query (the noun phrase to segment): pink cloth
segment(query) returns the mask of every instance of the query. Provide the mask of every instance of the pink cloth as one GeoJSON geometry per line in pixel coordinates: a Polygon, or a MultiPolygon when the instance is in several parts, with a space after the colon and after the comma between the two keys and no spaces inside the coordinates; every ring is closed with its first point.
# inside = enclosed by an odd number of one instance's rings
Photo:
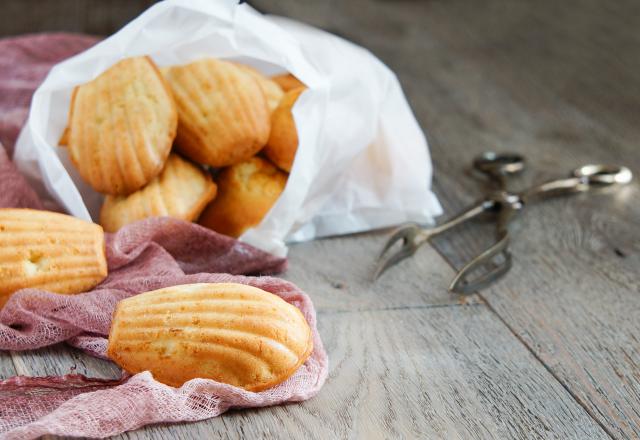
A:
{"type": "MultiPolygon", "coordinates": [[[[92,379],[79,375],[39,378],[15,377],[0,381],[0,437],[7,439],[29,439],[48,434],[97,437],[113,435],[151,423],[201,420],[219,415],[230,408],[256,407],[305,400],[318,393],[327,376],[328,360],[316,327],[315,311],[309,297],[293,284],[276,278],[242,276],[250,274],[271,274],[284,270],[287,261],[194,224],[167,218],[153,218],[136,223],[107,236],[108,277],[92,291],[76,295],[58,295],[35,289],[25,289],[14,294],[0,312],[0,350],[27,350],[64,341],[93,355],[104,358],[111,317],[117,301],[141,292],[173,285],[200,282],[235,282],[253,285],[273,293],[300,308],[312,328],[314,339],[314,350],[308,361],[288,380],[266,391],[255,393],[207,379],[191,380],[178,389],[158,383],[148,372],[113,380],[92,379]]],[[[0,140],[11,149],[24,118],[30,95],[53,63],[91,45],[96,40],[90,37],[61,35],[43,35],[0,40],[0,140]]],[[[41,202],[0,148],[0,207],[21,207],[42,208],[41,202]]]]}
{"type": "Polygon", "coordinates": [[[42,82],[53,65],[92,46],[100,39],[96,37],[61,33],[53,34],[39,34],[19,37],[0,39],[0,143],[3,144],[8,154],[12,156],[13,148],[20,129],[26,119],[32,95],[37,86],[42,82]]]}
{"type": "Polygon", "coordinates": [[[23,208],[44,209],[38,196],[33,189],[29,186],[24,178],[9,159],[6,152],[0,143],[0,208],[12,207],[15,208],[23,208]]]}

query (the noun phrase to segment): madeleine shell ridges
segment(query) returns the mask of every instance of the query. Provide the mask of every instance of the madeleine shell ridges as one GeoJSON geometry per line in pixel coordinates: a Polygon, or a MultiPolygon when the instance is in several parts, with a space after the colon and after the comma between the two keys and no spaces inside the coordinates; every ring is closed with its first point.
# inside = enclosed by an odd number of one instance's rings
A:
{"type": "Polygon", "coordinates": [[[173,91],[179,115],[179,123],[176,140],[177,147],[185,156],[197,162],[216,167],[228,166],[245,160],[253,156],[266,144],[270,129],[270,114],[266,98],[260,85],[253,75],[231,62],[209,58],[205,58],[186,65],[172,67],[162,70],[173,91]]]}
{"type": "Polygon", "coordinates": [[[104,234],[100,226],[71,216],[47,211],[8,208],[0,210],[0,308],[6,302],[11,294],[20,289],[27,288],[37,288],[63,294],[72,294],[87,291],[94,287],[107,276],[104,234]]]}
{"type": "Polygon", "coordinates": [[[289,378],[311,354],[313,347],[311,330],[300,310],[275,295],[255,287],[234,283],[203,283],[175,286],[141,294],[124,300],[118,304],[112,324],[107,352],[110,358],[127,371],[133,373],[149,370],[159,382],[178,387],[192,378],[207,378],[240,387],[250,391],[260,391],[275,385],[289,378]]]}
{"type": "Polygon", "coordinates": [[[127,224],[153,216],[167,216],[188,221],[195,221],[202,211],[216,196],[217,188],[209,173],[201,168],[176,154],[171,154],[162,172],[147,185],[143,188],[126,196],[107,196],[101,209],[100,216],[100,223],[107,232],[114,232],[127,224]]]}
{"type": "Polygon", "coordinates": [[[171,91],[154,63],[147,57],[135,57],[121,60],[93,80],[76,88],[73,93],[69,118],[68,148],[71,160],[84,180],[98,192],[115,195],[128,194],[139,189],[160,173],[169,154],[176,133],[178,117],[171,91]]]}
{"type": "Polygon", "coordinates": [[[270,112],[273,112],[280,102],[284,95],[284,92],[280,86],[274,81],[253,67],[239,63],[234,63],[239,67],[252,76],[259,84],[267,101],[267,104],[270,112]]]}

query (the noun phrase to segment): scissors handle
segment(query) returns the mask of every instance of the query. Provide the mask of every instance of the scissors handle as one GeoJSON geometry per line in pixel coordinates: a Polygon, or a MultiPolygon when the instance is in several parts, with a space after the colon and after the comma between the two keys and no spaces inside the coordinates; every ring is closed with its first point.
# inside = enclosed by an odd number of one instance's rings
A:
{"type": "Polygon", "coordinates": [[[518,174],[524,169],[525,163],[524,157],[516,153],[497,153],[489,151],[477,156],[473,161],[474,168],[488,176],[494,183],[498,189],[506,190],[506,178],[510,175],[518,174]]]}
{"type": "Polygon", "coordinates": [[[574,170],[569,178],[549,181],[535,186],[527,190],[520,194],[523,200],[528,201],[582,192],[592,189],[629,183],[632,179],[632,172],[626,167],[620,166],[598,165],[586,165],[574,170]]]}

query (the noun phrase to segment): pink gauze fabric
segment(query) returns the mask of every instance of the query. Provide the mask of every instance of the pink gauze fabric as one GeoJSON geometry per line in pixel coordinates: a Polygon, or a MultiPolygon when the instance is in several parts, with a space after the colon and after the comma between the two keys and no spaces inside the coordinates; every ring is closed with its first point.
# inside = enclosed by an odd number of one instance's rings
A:
{"type": "Polygon", "coordinates": [[[7,150],[8,155],[12,156],[13,148],[19,132],[26,119],[31,98],[34,91],[43,80],[53,65],[92,46],[99,41],[98,37],[61,33],[39,34],[19,37],[0,39],[0,96],[0,141],[7,150]]]}
{"type": "MultiPolygon", "coordinates": [[[[152,423],[200,420],[216,416],[231,408],[257,407],[305,400],[317,394],[327,376],[328,360],[317,330],[315,312],[309,297],[294,285],[286,281],[266,276],[255,277],[243,275],[273,274],[285,269],[286,261],[194,224],[168,218],[152,218],[127,226],[115,234],[108,234],[106,248],[110,275],[92,291],[76,295],[58,295],[35,289],[25,289],[14,294],[0,312],[0,350],[28,350],[64,341],[95,356],[104,358],[111,317],[118,300],[146,291],[173,285],[202,282],[236,282],[256,286],[281,297],[301,310],[313,330],[315,350],[305,364],[288,380],[266,391],[255,393],[207,379],[191,380],[178,389],[158,382],[147,372],[112,380],[94,379],[72,374],[58,377],[31,378],[21,376],[0,380],[0,439],[29,439],[47,434],[96,437],[113,435],[152,423]]],[[[11,101],[22,107],[28,100],[23,93],[31,93],[47,70],[39,67],[40,76],[34,76],[29,82],[13,81],[24,88],[7,98],[1,91],[13,89],[6,83],[28,71],[31,54],[39,62],[52,43],[80,50],[96,41],[87,37],[63,35],[48,35],[0,40],[0,51],[12,54],[22,65],[17,66],[3,59],[0,77],[0,112],[11,108],[11,101]]],[[[22,207],[41,208],[41,203],[0,147],[0,207],[22,207]]],[[[12,146],[15,139],[15,123],[7,124],[0,114],[0,139],[12,146]]],[[[51,55],[49,66],[60,59],[51,55]]]]}

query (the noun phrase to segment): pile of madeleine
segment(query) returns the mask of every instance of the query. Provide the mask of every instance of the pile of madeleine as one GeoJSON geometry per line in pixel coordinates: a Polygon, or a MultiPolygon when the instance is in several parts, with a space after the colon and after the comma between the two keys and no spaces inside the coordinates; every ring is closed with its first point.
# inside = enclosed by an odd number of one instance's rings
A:
{"type": "Polygon", "coordinates": [[[106,231],[113,232],[125,225],[150,216],[168,216],[194,222],[226,235],[238,237],[247,229],[258,224],[284,189],[298,147],[298,137],[291,109],[306,86],[290,74],[268,77],[247,65],[211,58],[201,59],[185,65],[158,68],[149,57],[133,57],[122,60],[91,81],[75,88],[70,105],[68,125],[59,144],[67,147],[71,161],[83,179],[95,190],[106,195],[100,214],[100,223],[106,231]]]}
{"type": "MultiPolygon", "coordinates": [[[[299,143],[291,109],[305,86],[291,75],[268,78],[248,66],[210,58],[184,65],[158,69],[148,56],[122,60],[93,80],[74,89],[67,126],[60,144],[67,146],[70,159],[84,180],[97,191],[106,194],[98,225],[55,212],[26,209],[0,208],[0,309],[16,291],[26,288],[37,288],[61,294],[75,294],[91,290],[108,276],[104,231],[115,231],[126,224],[151,216],[169,216],[199,223],[216,231],[235,237],[259,223],[283,190],[299,143]]],[[[114,313],[106,355],[131,374],[149,370],[159,382],[177,387],[194,378],[207,378],[253,391],[265,390],[286,380],[308,359],[313,350],[313,333],[300,309],[269,292],[240,283],[206,283],[175,286],[140,294],[119,302],[114,313]]]]}
{"type": "MultiPolygon", "coordinates": [[[[197,283],[172,286],[139,294],[117,302],[108,338],[107,356],[130,374],[148,371],[160,382],[177,387],[192,379],[207,378],[253,391],[260,391],[279,384],[291,376],[310,356],[314,347],[312,331],[301,310],[272,293],[249,285],[233,283],[197,283]]],[[[35,288],[68,295],[88,291],[104,280],[108,273],[105,251],[105,233],[99,225],[56,212],[27,209],[0,208],[0,310],[14,293],[24,288],[35,288]]],[[[37,305],[40,311],[68,309],[69,304],[50,302],[46,299],[26,296],[15,306],[20,310],[37,305]]],[[[29,325],[23,331],[30,332],[29,325]]]]}

